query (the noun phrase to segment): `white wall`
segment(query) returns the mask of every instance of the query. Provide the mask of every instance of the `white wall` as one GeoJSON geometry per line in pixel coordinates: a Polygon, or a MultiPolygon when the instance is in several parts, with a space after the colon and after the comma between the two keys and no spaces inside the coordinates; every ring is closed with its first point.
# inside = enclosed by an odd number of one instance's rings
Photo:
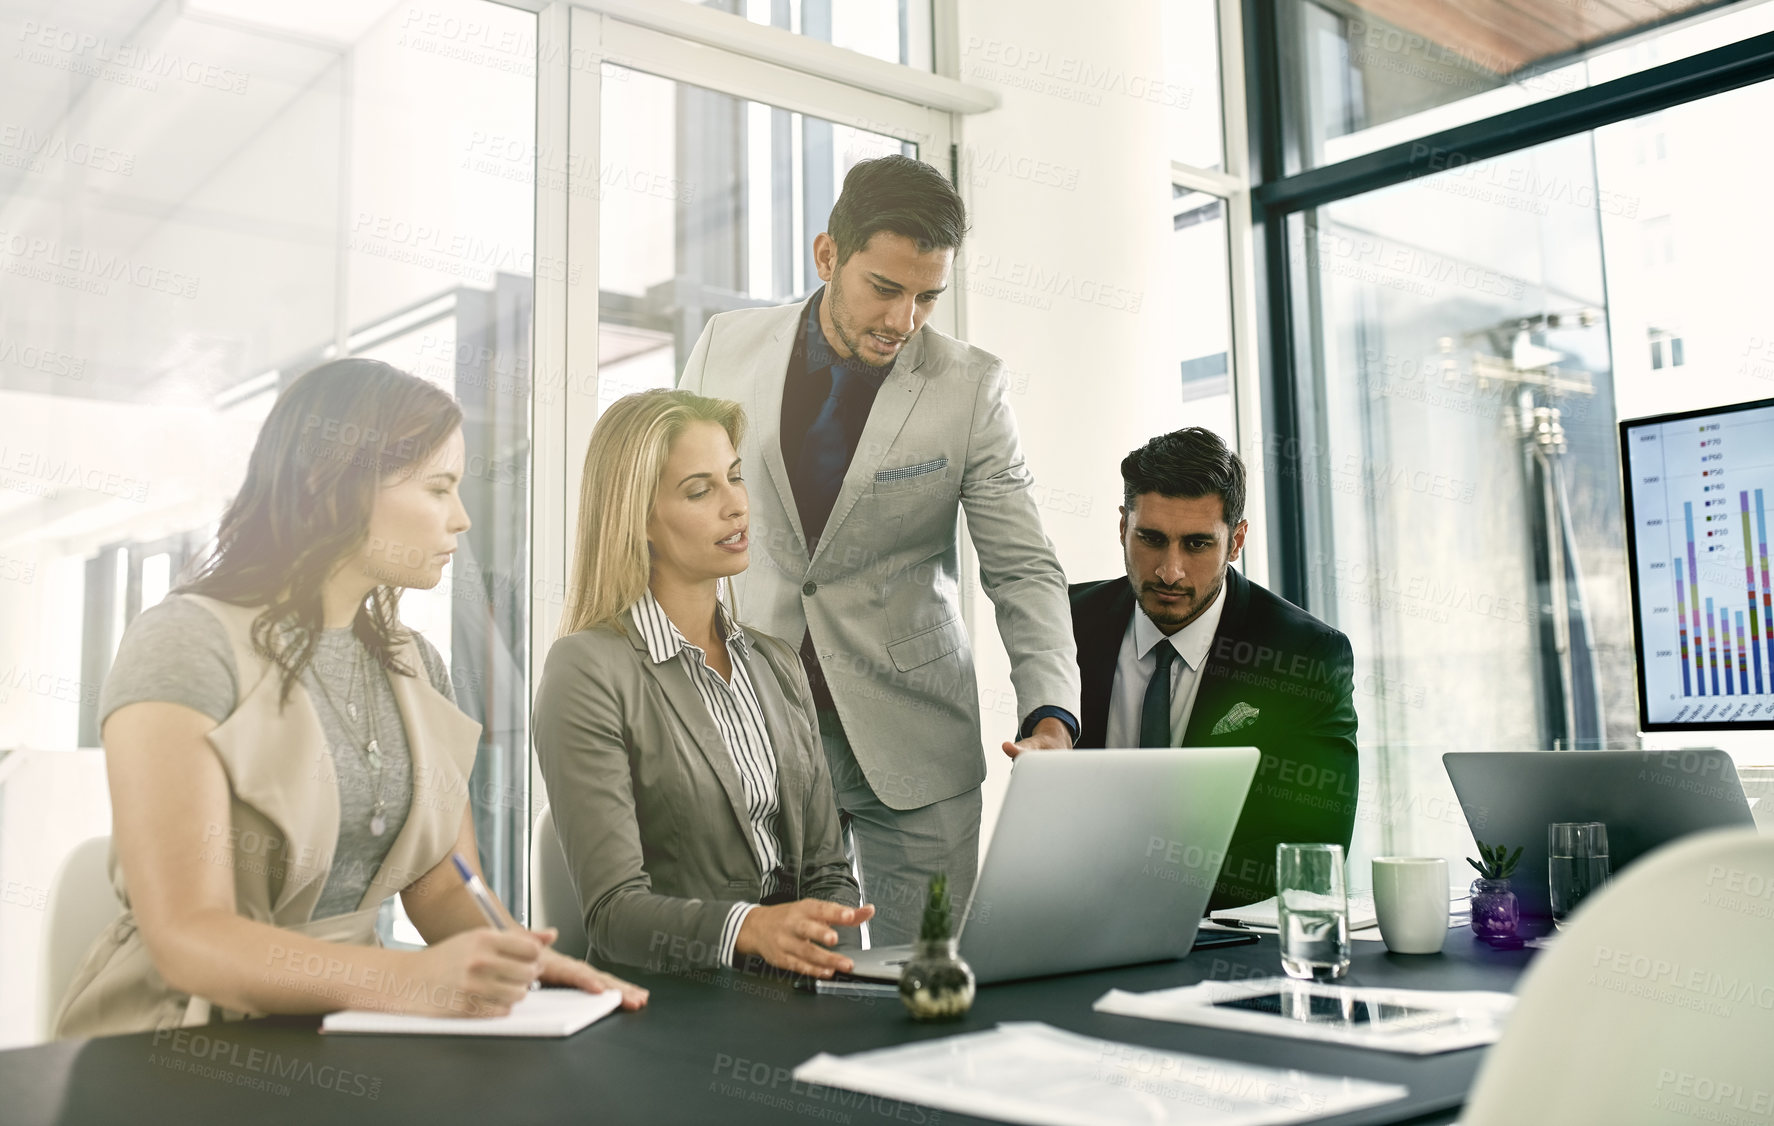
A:
{"type": "MultiPolygon", "coordinates": [[[[1158,0],[1122,0],[1085,9],[1055,0],[972,0],[960,6],[960,79],[1001,93],[1002,108],[961,122],[962,181],[973,227],[960,261],[963,335],[1005,359],[1027,460],[1035,475],[1045,528],[1070,579],[1082,581],[1120,574],[1121,560],[1115,536],[1122,456],[1154,434],[1186,425],[1174,352],[1170,186],[1158,0]]],[[[986,785],[985,837],[990,833],[1009,773],[1009,762],[998,748],[1020,719],[1010,692],[1007,660],[975,575],[973,633],[982,696],[983,734],[992,773],[986,785]]]]}

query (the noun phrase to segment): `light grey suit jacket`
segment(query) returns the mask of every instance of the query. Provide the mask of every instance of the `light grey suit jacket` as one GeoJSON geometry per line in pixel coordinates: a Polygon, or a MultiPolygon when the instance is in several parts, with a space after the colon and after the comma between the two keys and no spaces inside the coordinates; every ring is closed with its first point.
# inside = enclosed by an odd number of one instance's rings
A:
{"type": "Polygon", "coordinates": [[[806,304],[720,313],[705,326],[680,379],[681,388],[742,403],[749,419],[740,451],[750,486],[752,564],[735,584],[744,618],[794,645],[809,631],[853,752],[877,796],[892,809],[913,809],[976,788],[986,773],[972,648],[960,616],[958,514],[963,508],[1010,661],[1019,710],[1006,729],[1038,707],[1053,704],[1078,716],[1080,691],[1066,582],[1034,501],[998,357],[924,327],[909,339],[876,399],[827,523],[810,560],[781,447],[780,424],[786,371],[806,304]]]}
{"type": "MultiPolygon", "coordinates": [[[[534,740],[559,835],[582,907],[591,959],[659,970],[718,965],[720,932],[734,903],[760,900],[764,889],[751,841],[746,803],[735,763],[679,655],[660,665],[653,664],[643,638],[625,613],[626,636],[607,626],[581,631],[555,641],[547,657],[533,715],[534,740]]],[[[747,663],[778,764],[778,827],[783,865],[798,877],[798,895],[859,906],[860,896],[843,854],[833,793],[805,674],[795,652],[782,642],[747,628],[753,654],[747,663]]]]}

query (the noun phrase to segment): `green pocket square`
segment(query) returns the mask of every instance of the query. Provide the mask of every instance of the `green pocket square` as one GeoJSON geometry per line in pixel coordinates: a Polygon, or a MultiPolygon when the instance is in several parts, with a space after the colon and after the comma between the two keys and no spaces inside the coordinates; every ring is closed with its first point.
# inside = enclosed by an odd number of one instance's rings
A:
{"type": "Polygon", "coordinates": [[[1242,701],[1235,704],[1213,727],[1211,734],[1216,736],[1235,731],[1255,722],[1260,714],[1260,710],[1242,701]]]}

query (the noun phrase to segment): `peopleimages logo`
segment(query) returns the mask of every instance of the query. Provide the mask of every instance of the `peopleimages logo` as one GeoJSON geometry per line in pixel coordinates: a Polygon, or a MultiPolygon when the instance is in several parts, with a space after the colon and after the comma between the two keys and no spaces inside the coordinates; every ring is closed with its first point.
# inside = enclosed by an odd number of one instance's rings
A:
{"type": "Polygon", "coordinates": [[[240,72],[173,53],[115,41],[105,36],[27,20],[22,23],[14,58],[101,77],[112,77],[115,71],[130,84],[149,90],[158,89],[158,79],[175,80],[238,95],[246,93],[250,76],[240,72]]]}
{"type": "Polygon", "coordinates": [[[120,282],[159,293],[190,299],[197,295],[199,278],[137,261],[123,254],[64,244],[57,239],[0,230],[0,253],[15,260],[13,264],[28,273],[32,267],[53,271],[66,271],[72,276],[97,286],[93,291],[102,294],[108,291],[108,282],[120,282]]]}
{"type": "Polygon", "coordinates": [[[1163,78],[1129,71],[1117,66],[1098,64],[1079,56],[1055,55],[1045,50],[1003,40],[969,36],[963,54],[974,62],[968,72],[974,77],[1090,105],[1101,105],[1103,93],[1121,95],[1175,109],[1189,109],[1193,91],[1163,78]]]}
{"type": "Polygon", "coordinates": [[[149,482],[122,473],[90,466],[68,457],[57,457],[37,451],[10,448],[0,442],[0,487],[46,496],[53,495],[55,487],[77,488],[102,495],[140,503],[147,499],[149,482]],[[23,480],[9,480],[7,474],[23,480]]]}
{"type": "Polygon", "coordinates": [[[11,338],[0,336],[0,365],[38,372],[45,375],[79,381],[84,379],[86,371],[86,359],[52,349],[22,343],[11,338]]]}
{"type": "Polygon", "coordinates": [[[383,1078],[355,1072],[330,1063],[317,1065],[312,1061],[283,1055],[278,1051],[247,1045],[201,1031],[161,1028],[154,1033],[149,1062],[173,1070],[238,1086],[288,1096],[291,1084],[305,1085],[372,1100],[378,1100],[383,1086],[383,1078]]]}
{"type": "Polygon", "coordinates": [[[42,172],[45,162],[64,162],[70,165],[126,176],[133,174],[136,158],[133,153],[68,137],[58,132],[40,133],[28,126],[9,123],[0,125],[0,148],[12,152],[0,152],[0,163],[34,172],[42,172]]]}
{"type": "Polygon", "coordinates": [[[455,275],[472,274],[488,277],[497,272],[527,274],[541,280],[579,284],[583,268],[549,256],[539,256],[526,247],[486,240],[478,236],[388,216],[359,212],[352,225],[352,250],[455,275]]]}

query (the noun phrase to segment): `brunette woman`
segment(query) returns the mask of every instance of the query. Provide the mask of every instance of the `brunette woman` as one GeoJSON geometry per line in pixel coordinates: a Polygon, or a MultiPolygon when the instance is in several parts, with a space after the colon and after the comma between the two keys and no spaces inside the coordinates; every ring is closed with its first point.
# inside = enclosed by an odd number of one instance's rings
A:
{"type": "Polygon", "coordinates": [[[129,625],[101,695],[101,727],[113,810],[112,880],[125,910],[100,937],[71,984],[56,1023],[60,1037],[114,1034],[258,1015],[370,1008],[445,1016],[502,1015],[537,981],[592,990],[621,989],[630,1008],[643,1003],[645,993],[549,949],[553,933],[491,929],[453,868],[452,851],[479,870],[467,790],[480,728],[454,705],[448,673],[435,648],[397,620],[400,590],[433,588],[469,522],[458,493],[465,458],[460,408],[445,392],[382,363],[351,358],[324,364],[299,378],[278,397],[257,438],[243,486],[222,517],[214,549],[192,579],[129,625]],[[428,946],[416,953],[380,948],[374,931],[379,906],[396,893],[428,946]]]}

